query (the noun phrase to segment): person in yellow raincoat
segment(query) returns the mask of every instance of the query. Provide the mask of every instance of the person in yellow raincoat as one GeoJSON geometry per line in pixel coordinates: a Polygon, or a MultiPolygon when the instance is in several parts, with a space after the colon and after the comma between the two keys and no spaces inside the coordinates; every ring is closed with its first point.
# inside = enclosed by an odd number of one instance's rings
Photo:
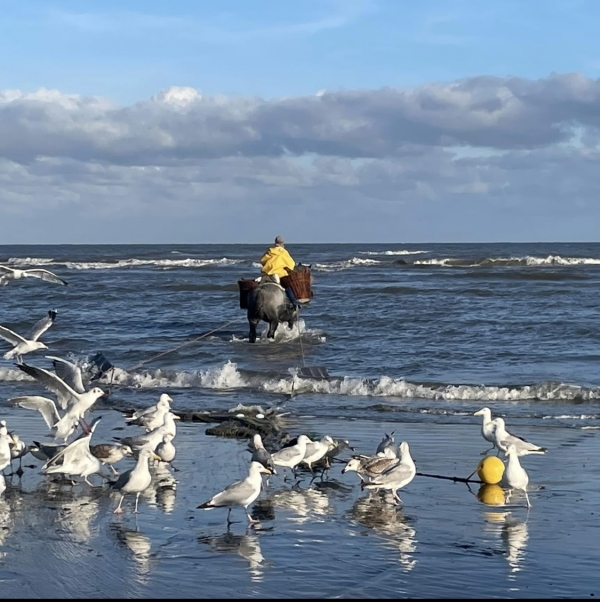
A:
{"type": "MultiPolygon", "coordinates": [[[[274,246],[272,246],[265,252],[260,261],[262,266],[261,273],[270,276],[276,275],[279,279],[288,275],[286,268],[293,270],[295,266],[295,262],[285,247],[283,237],[277,236],[274,242],[274,246]]],[[[285,287],[286,294],[293,305],[297,307],[301,307],[290,287],[285,287]]]]}

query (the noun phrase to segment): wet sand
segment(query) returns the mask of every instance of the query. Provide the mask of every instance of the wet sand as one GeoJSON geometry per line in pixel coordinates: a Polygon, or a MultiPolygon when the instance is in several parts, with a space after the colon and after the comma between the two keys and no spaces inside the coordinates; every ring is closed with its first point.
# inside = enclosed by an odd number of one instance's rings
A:
{"type": "MultiPolygon", "coordinates": [[[[248,529],[243,509],[233,509],[231,518],[241,521],[226,528],[227,509],[200,510],[195,507],[231,482],[245,476],[250,456],[246,442],[204,435],[208,424],[178,423],[176,471],[162,470],[140,499],[140,514],[132,514],[134,497],[125,498],[123,515],[112,514],[120,496],[101,487],[58,485],[40,474],[41,463],[30,455],[24,457],[24,476],[7,478],[9,488],[0,498],[0,585],[3,597],[69,598],[326,597],[396,598],[401,597],[589,597],[600,594],[596,572],[600,555],[596,548],[600,532],[600,477],[598,432],[541,425],[516,433],[549,449],[546,455],[520,458],[529,475],[532,508],[528,511],[523,497],[515,493],[510,506],[489,506],[476,497],[480,486],[418,476],[399,493],[404,503],[399,509],[391,504],[389,494],[362,492],[356,473],[341,474],[342,463],[334,463],[327,480],[310,482],[309,474],[297,488],[275,475],[252,509],[253,517],[262,519],[259,529],[248,529]]],[[[349,439],[360,453],[373,453],[384,433],[395,429],[395,442],[408,441],[419,472],[466,478],[476,467],[487,444],[480,436],[480,418],[467,425],[419,424],[305,418],[292,418],[289,429],[292,434],[311,433],[349,439]]],[[[24,441],[43,440],[44,424],[37,413],[3,407],[2,416],[24,441]]],[[[136,427],[112,430],[123,425],[120,413],[106,409],[92,440],[97,443],[140,432],[136,427]]],[[[133,463],[125,459],[116,468],[126,471],[133,463]]]]}

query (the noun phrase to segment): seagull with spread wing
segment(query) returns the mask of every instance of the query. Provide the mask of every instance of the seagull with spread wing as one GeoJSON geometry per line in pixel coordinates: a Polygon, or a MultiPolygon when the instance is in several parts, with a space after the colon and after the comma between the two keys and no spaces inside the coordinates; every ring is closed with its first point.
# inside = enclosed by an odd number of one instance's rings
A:
{"type": "Polygon", "coordinates": [[[22,355],[33,351],[49,348],[39,340],[42,334],[46,332],[52,325],[57,315],[57,310],[50,310],[47,315],[36,323],[26,338],[1,325],[0,327],[0,337],[13,345],[13,349],[10,350],[3,355],[3,359],[10,359],[16,356],[16,360],[19,365],[22,361],[22,355]]]}
{"type": "Polygon", "coordinates": [[[7,266],[0,265],[0,285],[7,285],[10,281],[24,278],[33,277],[65,286],[69,284],[64,280],[53,273],[43,268],[23,269],[12,268],[7,266]]]}
{"type": "Polygon", "coordinates": [[[41,470],[45,474],[54,474],[59,473],[84,477],[83,478],[88,485],[93,486],[88,477],[92,474],[100,472],[102,464],[100,460],[90,452],[90,444],[91,436],[101,417],[95,418],[90,426],[87,433],[79,437],[45,463],[41,470]]]}
{"type": "Polygon", "coordinates": [[[85,432],[89,431],[89,427],[84,420],[84,415],[99,398],[107,394],[102,389],[95,387],[88,391],[84,390],[80,377],[75,389],[56,374],[41,368],[22,363],[17,365],[19,369],[31,376],[46,388],[56,394],[59,404],[65,412],[61,418],[53,400],[39,396],[25,396],[13,398],[8,401],[27,409],[39,410],[47,425],[54,431],[55,439],[62,438],[66,441],[79,424],[85,432]]]}

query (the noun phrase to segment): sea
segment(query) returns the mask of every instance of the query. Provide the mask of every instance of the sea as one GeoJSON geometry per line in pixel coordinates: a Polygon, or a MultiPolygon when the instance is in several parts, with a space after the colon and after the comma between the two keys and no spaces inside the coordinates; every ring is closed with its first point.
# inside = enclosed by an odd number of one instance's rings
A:
{"type": "MultiPolygon", "coordinates": [[[[177,470],[167,469],[164,478],[177,487],[161,486],[140,502],[140,513],[119,515],[111,513],[118,498],[85,484],[63,487],[56,496],[32,455],[23,459],[24,475],[7,477],[8,489],[0,498],[0,587],[7,597],[390,597],[591,597],[599,594],[600,474],[600,327],[600,243],[372,244],[287,244],[293,259],[311,267],[313,298],[300,312],[296,326],[280,325],[273,341],[266,338],[267,325],[261,322],[258,342],[249,344],[246,311],[240,308],[239,279],[259,276],[261,255],[269,245],[0,245],[0,265],[22,269],[45,268],[69,283],[67,287],[34,278],[17,279],[0,288],[0,324],[23,335],[51,309],[58,311],[54,325],[41,337],[50,349],[24,355],[24,362],[52,370],[51,355],[83,365],[98,352],[115,368],[98,382],[111,391],[102,408],[100,439],[135,433],[111,404],[136,408],[152,405],[164,391],[172,396],[176,410],[226,412],[250,405],[284,414],[290,433],[347,439],[357,453],[372,454],[385,433],[408,443],[420,474],[399,493],[404,504],[395,507],[386,493],[362,491],[356,473],[341,474],[342,463],[335,464],[326,477],[294,484],[273,475],[255,506],[264,510],[260,529],[247,529],[242,508],[231,511],[241,521],[226,528],[226,509],[202,510],[195,507],[231,482],[245,476],[249,460],[246,441],[206,435],[207,424],[181,421],[174,443],[178,449],[177,470]],[[519,458],[529,474],[530,510],[517,492],[505,503],[488,503],[475,486],[447,478],[470,476],[490,445],[481,437],[481,418],[473,414],[484,406],[505,419],[507,430],[546,448],[546,454],[519,458]],[[170,503],[161,506],[160,497],[172,490],[170,503]]],[[[40,414],[10,404],[13,396],[52,395],[8,360],[0,358],[0,417],[25,440],[51,440],[40,414]]],[[[0,351],[9,351],[10,344],[0,339],[0,351]]]]}

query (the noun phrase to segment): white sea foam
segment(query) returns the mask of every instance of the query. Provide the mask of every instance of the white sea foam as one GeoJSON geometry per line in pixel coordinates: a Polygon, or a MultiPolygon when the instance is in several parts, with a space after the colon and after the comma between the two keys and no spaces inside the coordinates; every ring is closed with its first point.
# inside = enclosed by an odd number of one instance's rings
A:
{"type": "Polygon", "coordinates": [[[364,258],[354,257],[348,260],[345,260],[328,263],[317,263],[312,266],[313,271],[329,272],[340,271],[352,268],[353,267],[368,265],[376,265],[384,263],[379,260],[364,258]]]}
{"type": "Polygon", "coordinates": [[[134,258],[126,259],[120,259],[110,262],[104,261],[86,262],[54,261],[53,259],[35,258],[11,258],[8,263],[20,266],[51,265],[65,265],[68,269],[79,270],[101,270],[127,268],[146,266],[154,266],[162,269],[185,268],[197,268],[216,265],[233,265],[246,262],[242,259],[234,259],[223,257],[224,258],[204,259],[196,259],[192,258],[178,259],[138,259],[134,258]]]}
{"type": "Polygon", "coordinates": [[[429,253],[431,251],[423,250],[387,250],[385,251],[359,251],[359,254],[366,255],[371,255],[376,256],[380,255],[391,256],[410,255],[423,254],[429,253]]]}
{"type": "Polygon", "coordinates": [[[461,259],[449,257],[445,258],[432,258],[419,260],[415,260],[413,264],[422,265],[437,265],[445,267],[460,267],[464,268],[475,267],[508,266],[562,266],[585,265],[600,265],[600,258],[576,257],[563,257],[559,255],[550,255],[546,257],[535,257],[531,256],[488,258],[475,260],[471,259],[461,259]]]}
{"type": "MultiPolygon", "coordinates": [[[[300,335],[313,341],[325,342],[326,338],[320,330],[316,329],[307,328],[304,319],[299,318],[293,328],[289,329],[286,323],[280,324],[276,331],[274,340],[267,339],[268,324],[261,322],[257,328],[257,335],[258,333],[257,343],[271,344],[273,342],[286,342],[298,339],[300,335]]],[[[241,336],[233,334],[231,340],[233,342],[242,342],[247,343],[248,339],[248,335],[241,336]]]]}
{"type": "MultiPolygon", "coordinates": [[[[546,382],[535,385],[511,386],[460,385],[441,385],[437,387],[384,376],[377,379],[368,379],[352,377],[336,377],[328,379],[306,379],[288,375],[275,378],[258,376],[246,377],[239,372],[237,365],[229,360],[222,365],[200,371],[144,370],[130,373],[117,367],[112,374],[104,376],[99,382],[112,382],[119,385],[143,388],[195,387],[219,390],[251,388],[259,388],[270,393],[292,393],[292,388],[297,393],[316,393],[326,395],[337,395],[409,399],[479,401],[483,402],[498,401],[529,401],[533,400],[550,401],[588,401],[600,399],[600,387],[585,388],[577,385],[553,382],[546,382]]],[[[10,368],[0,368],[0,382],[31,380],[29,376],[18,370],[10,368]]],[[[571,420],[571,414],[557,417],[571,420]]],[[[581,420],[595,418],[583,414],[581,420]]]]}
{"type": "Polygon", "coordinates": [[[7,264],[12,265],[17,267],[32,266],[40,266],[53,264],[54,260],[51,258],[44,258],[26,257],[24,258],[9,258],[7,264]]]}

